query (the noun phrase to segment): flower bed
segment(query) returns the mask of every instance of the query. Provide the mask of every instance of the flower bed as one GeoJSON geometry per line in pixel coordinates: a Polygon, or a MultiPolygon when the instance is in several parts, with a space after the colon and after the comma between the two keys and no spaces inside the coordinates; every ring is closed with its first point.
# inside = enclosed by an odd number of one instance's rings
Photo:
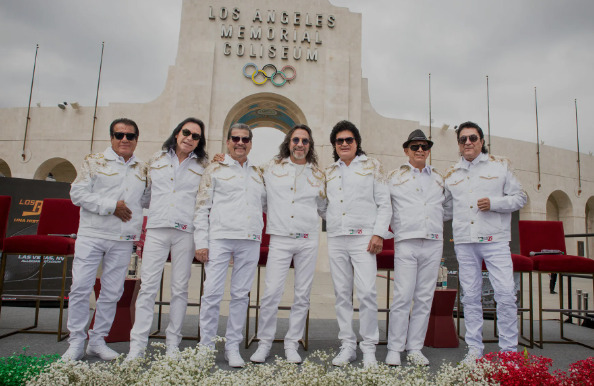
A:
{"type": "Polygon", "coordinates": [[[127,385],[194,384],[219,386],[230,385],[334,385],[338,386],[353,385],[455,385],[463,384],[474,385],[594,385],[594,357],[572,364],[567,372],[557,371],[551,374],[549,370],[552,363],[550,359],[525,353],[490,353],[471,365],[459,365],[443,364],[437,372],[430,371],[428,367],[415,366],[390,367],[380,362],[377,367],[366,369],[349,365],[338,368],[331,365],[333,351],[315,351],[300,365],[290,364],[280,357],[268,364],[247,364],[245,368],[238,370],[222,370],[215,366],[215,352],[203,346],[184,349],[176,359],[166,358],[163,354],[165,344],[157,343],[158,351],[150,357],[127,364],[123,362],[123,356],[112,362],[98,362],[90,364],[84,361],[47,361],[41,373],[37,370],[29,374],[27,385],[127,385]]]}

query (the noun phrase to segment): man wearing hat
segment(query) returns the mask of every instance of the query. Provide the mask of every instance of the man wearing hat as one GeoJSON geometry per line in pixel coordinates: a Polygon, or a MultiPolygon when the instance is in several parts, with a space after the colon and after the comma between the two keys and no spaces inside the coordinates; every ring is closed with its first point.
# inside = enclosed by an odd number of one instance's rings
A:
{"type": "Polygon", "coordinates": [[[401,365],[401,352],[407,350],[409,363],[429,365],[429,361],[421,352],[424,343],[443,247],[444,186],[442,176],[432,167],[426,164],[433,142],[427,139],[422,130],[418,129],[410,134],[407,141],[403,143],[404,152],[410,160],[389,175],[389,186],[393,213],[390,225],[395,236],[394,277],[394,295],[390,310],[387,364],[397,366],[401,365]],[[411,314],[410,307],[414,300],[414,305],[411,314]]]}

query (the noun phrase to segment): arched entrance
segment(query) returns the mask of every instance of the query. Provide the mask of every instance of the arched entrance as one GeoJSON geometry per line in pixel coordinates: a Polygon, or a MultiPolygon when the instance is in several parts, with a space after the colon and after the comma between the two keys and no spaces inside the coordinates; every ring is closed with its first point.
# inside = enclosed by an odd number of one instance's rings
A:
{"type": "Polygon", "coordinates": [[[65,182],[72,183],[75,179],[77,175],[75,167],[67,160],[62,158],[56,157],[47,160],[40,165],[36,171],[33,178],[37,180],[54,180],[60,182],[65,182]]]}
{"type": "Polygon", "coordinates": [[[565,233],[569,233],[573,231],[573,229],[568,229],[568,227],[574,228],[569,220],[573,217],[573,209],[571,201],[569,197],[564,191],[556,190],[549,195],[546,206],[546,217],[547,221],[561,221],[564,223],[565,233]]]}
{"type": "Polygon", "coordinates": [[[226,151],[225,143],[229,127],[235,123],[245,123],[252,128],[254,135],[254,143],[249,157],[258,165],[270,159],[277,153],[278,145],[282,142],[283,134],[287,132],[296,124],[308,124],[301,109],[291,100],[281,95],[272,93],[259,93],[244,98],[235,104],[230,110],[224,122],[222,150],[226,151]]]}
{"type": "Polygon", "coordinates": [[[0,177],[11,177],[11,171],[9,165],[2,159],[0,159],[0,177]]]}

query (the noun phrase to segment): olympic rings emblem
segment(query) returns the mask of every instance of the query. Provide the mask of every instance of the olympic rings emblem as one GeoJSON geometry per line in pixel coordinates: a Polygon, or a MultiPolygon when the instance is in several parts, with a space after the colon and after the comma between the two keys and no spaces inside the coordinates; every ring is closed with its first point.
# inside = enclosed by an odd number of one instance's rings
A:
{"type": "Polygon", "coordinates": [[[263,85],[269,80],[275,86],[279,87],[284,85],[288,81],[290,81],[296,78],[296,72],[295,68],[289,65],[284,66],[280,71],[272,64],[267,64],[262,67],[262,69],[258,69],[257,65],[253,63],[248,63],[243,66],[242,73],[247,78],[251,78],[254,84],[259,85],[263,85]],[[252,73],[246,73],[246,69],[250,67],[254,68],[252,73]],[[286,70],[292,71],[292,76],[290,77],[287,76],[286,70]],[[278,77],[282,77],[282,82],[275,81],[278,77]],[[261,73],[263,80],[258,80],[258,78],[261,73]]]}

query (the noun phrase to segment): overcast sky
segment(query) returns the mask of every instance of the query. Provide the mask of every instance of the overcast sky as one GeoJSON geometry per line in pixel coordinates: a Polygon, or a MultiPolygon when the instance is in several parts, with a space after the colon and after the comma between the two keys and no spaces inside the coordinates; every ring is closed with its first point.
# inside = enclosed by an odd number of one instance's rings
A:
{"type": "MultiPolygon", "coordinates": [[[[534,87],[537,87],[540,134],[545,144],[576,150],[576,128],[574,99],[577,99],[581,150],[586,153],[594,151],[594,0],[504,0],[490,1],[468,0],[331,0],[332,4],[363,14],[362,63],[364,77],[369,79],[371,101],[377,112],[386,116],[429,123],[428,74],[431,73],[433,126],[440,127],[445,123],[452,126],[471,119],[487,129],[486,75],[489,75],[491,126],[491,134],[536,142],[534,87]]],[[[67,0],[34,0],[18,1],[0,0],[0,107],[22,107],[27,105],[36,43],[40,45],[32,105],[53,106],[62,101],[77,101],[83,105],[94,105],[102,40],[106,42],[99,102],[102,106],[114,102],[143,103],[154,99],[163,91],[168,67],[175,62],[182,0],[67,0]]]]}

